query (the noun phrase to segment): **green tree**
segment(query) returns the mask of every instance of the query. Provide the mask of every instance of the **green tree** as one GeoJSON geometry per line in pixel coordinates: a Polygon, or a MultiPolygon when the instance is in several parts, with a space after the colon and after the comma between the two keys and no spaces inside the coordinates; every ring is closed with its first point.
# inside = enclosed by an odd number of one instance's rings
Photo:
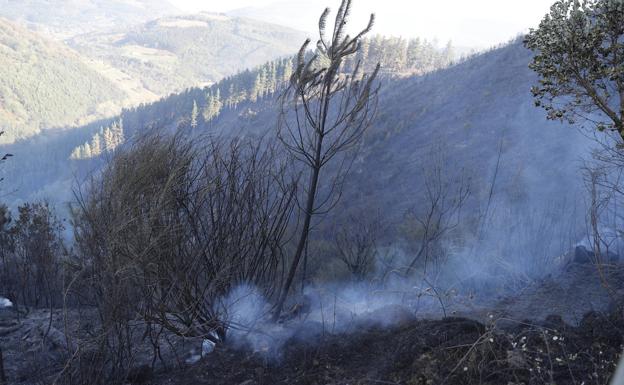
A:
{"type": "Polygon", "coordinates": [[[91,156],[94,157],[99,156],[102,152],[102,144],[101,137],[100,133],[97,133],[93,136],[90,148],[91,150],[91,156]]]}
{"type": "Polygon", "coordinates": [[[190,124],[192,128],[196,128],[198,125],[197,119],[198,117],[198,108],[197,104],[195,100],[193,100],[193,105],[191,113],[191,120],[190,124]]]}
{"type": "Polygon", "coordinates": [[[525,39],[524,44],[536,53],[529,67],[539,75],[539,83],[532,88],[536,106],[546,109],[548,119],[565,121],[573,123],[579,120],[592,122],[598,130],[617,131],[620,140],[624,139],[624,0],[561,0],[554,4],[537,29],[532,29],[525,39]]]}

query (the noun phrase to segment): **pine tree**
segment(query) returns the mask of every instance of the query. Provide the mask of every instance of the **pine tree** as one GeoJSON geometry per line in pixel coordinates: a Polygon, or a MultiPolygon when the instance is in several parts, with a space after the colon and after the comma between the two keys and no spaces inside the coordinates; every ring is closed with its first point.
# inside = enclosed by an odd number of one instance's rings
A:
{"type": "Polygon", "coordinates": [[[220,112],[223,106],[223,104],[221,100],[221,95],[220,90],[218,87],[212,102],[212,109],[215,117],[216,116],[220,113],[220,112]]]}
{"type": "Polygon", "coordinates": [[[77,146],[72,152],[70,156],[70,159],[74,160],[78,160],[82,158],[82,146],[77,146]]]}
{"type": "Polygon", "coordinates": [[[290,59],[287,59],[284,65],[282,76],[282,83],[287,85],[290,81],[291,77],[293,73],[293,62],[292,58],[288,58],[290,59]]]}
{"type": "Polygon", "coordinates": [[[103,132],[104,150],[107,152],[111,152],[115,150],[116,145],[114,136],[112,131],[110,127],[106,127],[103,132]]]}
{"type": "Polygon", "coordinates": [[[191,113],[191,120],[190,124],[192,128],[196,128],[198,125],[197,119],[198,117],[198,108],[197,104],[195,100],[193,100],[193,105],[191,113]]]}
{"type": "Polygon", "coordinates": [[[82,154],[82,159],[88,159],[92,157],[93,155],[92,153],[90,144],[88,142],[83,145],[82,154]]]}
{"type": "Polygon", "coordinates": [[[114,148],[116,148],[124,143],[125,140],[123,126],[123,121],[121,118],[118,122],[114,122],[111,128],[113,139],[114,144],[114,148]]]}
{"type": "Polygon", "coordinates": [[[415,69],[420,67],[421,53],[422,47],[420,39],[416,38],[417,39],[411,39],[408,44],[407,53],[407,65],[411,68],[415,69]]]}
{"type": "Polygon", "coordinates": [[[94,157],[99,156],[102,152],[102,148],[101,137],[100,133],[97,133],[93,136],[90,148],[91,156],[94,157]]]}

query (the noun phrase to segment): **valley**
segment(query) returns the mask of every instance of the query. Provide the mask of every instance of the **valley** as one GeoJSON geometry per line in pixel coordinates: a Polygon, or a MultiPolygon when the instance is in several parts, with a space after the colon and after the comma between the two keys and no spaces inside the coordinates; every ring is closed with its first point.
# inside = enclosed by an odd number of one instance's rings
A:
{"type": "MultiPolygon", "coordinates": [[[[191,0],[24,0],[0,0],[0,277],[0,385],[375,384],[426,385],[479,384],[498,385],[621,384],[624,336],[624,248],[621,211],[624,158],[624,53],[624,0],[556,1],[545,15],[540,4],[529,4],[513,18],[528,28],[515,37],[477,52],[415,35],[396,36],[372,14],[365,20],[360,13],[380,2],[339,0],[325,11],[309,0],[214,3],[191,0]],[[317,17],[316,31],[306,26],[311,14],[317,17]]],[[[493,37],[509,15],[483,0],[476,0],[469,10],[453,0],[444,0],[454,25],[429,26],[428,36],[465,31],[477,9],[493,37]]],[[[425,12],[433,8],[389,0],[387,5],[413,12],[421,23],[443,17],[425,12]]],[[[479,38],[483,30],[456,37],[468,42],[479,38]]],[[[406,21],[395,14],[397,28],[406,21]]]]}

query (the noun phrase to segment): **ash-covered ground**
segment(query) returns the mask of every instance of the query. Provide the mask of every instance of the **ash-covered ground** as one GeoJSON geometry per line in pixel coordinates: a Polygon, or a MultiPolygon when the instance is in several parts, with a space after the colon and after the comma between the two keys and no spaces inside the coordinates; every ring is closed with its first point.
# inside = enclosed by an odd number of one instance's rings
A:
{"type": "MultiPolygon", "coordinates": [[[[251,329],[232,332],[229,340],[213,349],[202,349],[202,340],[177,338],[162,331],[157,350],[141,326],[137,326],[135,345],[139,347],[127,383],[162,384],[236,384],[240,385],[295,384],[607,384],[621,355],[624,330],[624,316],[621,299],[624,288],[624,266],[620,264],[605,265],[599,268],[592,264],[570,263],[546,278],[532,283],[512,295],[491,294],[487,296],[456,290],[448,291],[436,297],[433,289],[402,293],[403,302],[391,301],[392,296],[381,293],[370,293],[376,300],[363,304],[342,304],[341,299],[324,294],[322,307],[296,306],[280,324],[257,324],[251,329]]],[[[66,334],[87,336],[94,329],[86,310],[52,310],[31,310],[27,313],[4,307],[0,312],[0,342],[8,384],[54,383],[78,341],[67,340],[66,334]]]]}

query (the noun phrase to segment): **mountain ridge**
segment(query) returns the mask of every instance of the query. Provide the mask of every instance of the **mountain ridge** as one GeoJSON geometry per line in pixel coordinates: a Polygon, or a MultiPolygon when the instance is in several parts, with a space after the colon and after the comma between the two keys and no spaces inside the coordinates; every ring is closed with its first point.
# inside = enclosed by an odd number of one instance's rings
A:
{"type": "Polygon", "coordinates": [[[144,22],[164,15],[180,13],[180,10],[173,6],[169,1],[163,0],[0,0],[0,15],[26,26],[40,33],[62,40],[81,34],[97,31],[101,31],[130,26],[144,22]]]}

